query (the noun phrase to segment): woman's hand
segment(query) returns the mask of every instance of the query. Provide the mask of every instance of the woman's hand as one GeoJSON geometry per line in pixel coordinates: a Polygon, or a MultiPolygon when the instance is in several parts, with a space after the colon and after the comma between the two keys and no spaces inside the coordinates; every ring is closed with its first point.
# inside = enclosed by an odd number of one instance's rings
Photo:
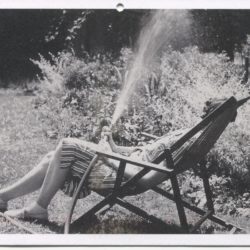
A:
{"type": "Polygon", "coordinates": [[[112,134],[111,130],[108,126],[104,126],[102,129],[101,136],[101,140],[105,140],[109,142],[112,140],[112,134]]]}
{"type": "Polygon", "coordinates": [[[105,125],[102,129],[101,136],[101,138],[98,144],[102,149],[103,150],[108,152],[113,150],[112,149],[110,145],[111,137],[112,139],[112,134],[110,128],[106,126],[105,125]]]}

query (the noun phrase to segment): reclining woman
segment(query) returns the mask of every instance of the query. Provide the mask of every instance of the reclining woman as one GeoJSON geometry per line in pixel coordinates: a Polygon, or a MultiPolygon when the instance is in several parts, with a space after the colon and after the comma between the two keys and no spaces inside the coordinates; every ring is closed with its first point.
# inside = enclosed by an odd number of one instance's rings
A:
{"type": "MultiPolygon", "coordinates": [[[[178,131],[163,137],[155,142],[142,147],[126,147],[118,146],[114,143],[111,132],[106,125],[102,130],[100,144],[96,144],[72,138],[66,138],[61,140],[55,151],[48,153],[37,166],[18,181],[10,186],[0,190],[0,210],[5,211],[8,207],[8,201],[32,192],[40,188],[40,192],[35,202],[32,203],[26,207],[19,209],[6,211],[5,214],[11,217],[26,219],[35,219],[48,220],[48,214],[47,209],[51,200],[58,190],[62,189],[66,195],[72,196],[88,166],[95,154],[95,149],[117,153],[133,157],[133,158],[151,162],[168,146],[179,138],[185,131],[178,131]]],[[[80,198],[87,196],[91,190],[96,191],[102,191],[100,187],[103,179],[109,175],[118,168],[118,162],[103,158],[96,163],[88,178],[88,183],[82,189],[80,198]]],[[[138,182],[140,190],[145,190],[149,187],[161,182],[165,179],[165,176],[155,171],[151,171],[138,182]]],[[[133,165],[127,165],[125,172],[125,177],[129,178],[133,176],[141,169],[133,165]]]]}

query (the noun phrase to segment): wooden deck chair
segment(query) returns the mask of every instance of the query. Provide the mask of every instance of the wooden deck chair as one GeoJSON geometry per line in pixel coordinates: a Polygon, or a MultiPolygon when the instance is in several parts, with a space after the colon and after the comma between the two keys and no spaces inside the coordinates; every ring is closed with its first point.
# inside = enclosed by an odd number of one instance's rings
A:
{"type": "Polygon", "coordinates": [[[206,155],[210,150],[227,126],[235,117],[238,108],[250,98],[245,98],[238,102],[233,96],[216,108],[194,127],[168,148],[152,163],[141,161],[136,161],[130,158],[113,153],[108,153],[97,151],[95,156],[90,164],[90,166],[82,178],[76,192],[73,197],[70,209],[64,227],[64,233],[69,233],[70,226],[80,226],[84,220],[89,218],[105,208],[110,208],[114,205],[117,204],[125,208],[149,221],[153,222],[162,227],[166,227],[166,223],[123,199],[124,196],[138,194],[137,185],[138,181],[150,171],[157,171],[165,175],[167,179],[171,180],[173,192],[172,194],[162,189],[156,185],[148,188],[159,194],[175,202],[177,209],[181,226],[181,233],[192,233],[196,232],[203,222],[208,219],[225,227],[232,233],[242,229],[232,224],[228,223],[222,219],[214,215],[214,209],[211,190],[209,184],[209,179],[206,166],[201,163],[206,155]],[[91,168],[97,160],[99,156],[103,156],[116,160],[120,162],[114,186],[111,192],[105,196],[103,200],[94,206],[88,211],[72,223],[71,222],[72,214],[82,186],[86,183],[86,179],[91,170],[91,168]],[[191,168],[200,168],[207,202],[207,211],[203,210],[198,207],[189,204],[181,198],[180,189],[177,178],[178,173],[179,174],[191,168]],[[141,168],[141,171],[124,183],[123,180],[126,164],[132,164],[141,168]],[[192,227],[188,224],[185,212],[185,207],[203,217],[192,227]],[[167,168],[157,165],[165,159],[167,163],[167,168]],[[193,137],[199,133],[198,137],[190,143],[186,143],[193,137]]]}

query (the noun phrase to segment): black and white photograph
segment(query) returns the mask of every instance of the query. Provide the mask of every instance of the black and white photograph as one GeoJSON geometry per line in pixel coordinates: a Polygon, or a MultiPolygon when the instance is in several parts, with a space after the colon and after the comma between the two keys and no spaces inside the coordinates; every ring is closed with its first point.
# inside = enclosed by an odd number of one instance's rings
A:
{"type": "Polygon", "coordinates": [[[68,8],[48,9],[0,9],[0,228],[0,235],[52,234],[103,235],[175,235],[250,234],[250,22],[250,10],[244,9],[127,9],[120,3],[115,9],[72,9],[68,8]]]}

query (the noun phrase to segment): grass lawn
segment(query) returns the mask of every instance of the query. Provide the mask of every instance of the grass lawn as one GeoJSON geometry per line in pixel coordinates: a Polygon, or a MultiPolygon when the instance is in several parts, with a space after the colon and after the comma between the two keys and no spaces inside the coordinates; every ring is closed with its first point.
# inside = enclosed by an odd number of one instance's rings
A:
{"type": "MultiPolygon", "coordinates": [[[[35,164],[39,162],[43,155],[54,148],[58,141],[57,139],[52,140],[46,137],[46,132],[49,128],[39,119],[39,114],[37,110],[33,108],[32,101],[34,97],[30,96],[26,96],[11,90],[0,90],[0,112],[1,116],[0,125],[0,187],[3,187],[14,182],[34,167],[35,164]]],[[[80,227],[78,233],[161,233],[156,227],[123,209],[115,206],[111,211],[91,222],[91,227],[88,228],[80,227]]],[[[70,198],[63,195],[62,192],[58,192],[52,201],[49,207],[49,223],[45,224],[40,224],[36,222],[18,221],[22,224],[38,233],[61,233],[66,214],[70,203],[70,198]]],[[[169,222],[169,233],[175,232],[176,226],[179,222],[175,205],[171,202],[164,201],[162,197],[157,196],[150,191],[140,196],[128,198],[133,202],[137,204],[154,214],[169,222]]],[[[74,214],[75,218],[102,198],[96,194],[92,194],[78,203],[74,214]]],[[[20,208],[34,200],[37,195],[37,191],[35,193],[24,196],[9,202],[9,208],[20,208]]],[[[15,233],[26,233],[5,220],[4,218],[0,217],[0,233],[4,234],[15,233]]],[[[220,233],[224,230],[209,222],[206,222],[202,227],[201,232],[207,232],[216,231],[220,233]]],[[[249,221],[246,222],[245,218],[231,217],[230,220],[244,226],[249,225],[249,221]]],[[[188,213],[188,218],[189,222],[193,223],[198,219],[193,213],[188,213]]]]}

